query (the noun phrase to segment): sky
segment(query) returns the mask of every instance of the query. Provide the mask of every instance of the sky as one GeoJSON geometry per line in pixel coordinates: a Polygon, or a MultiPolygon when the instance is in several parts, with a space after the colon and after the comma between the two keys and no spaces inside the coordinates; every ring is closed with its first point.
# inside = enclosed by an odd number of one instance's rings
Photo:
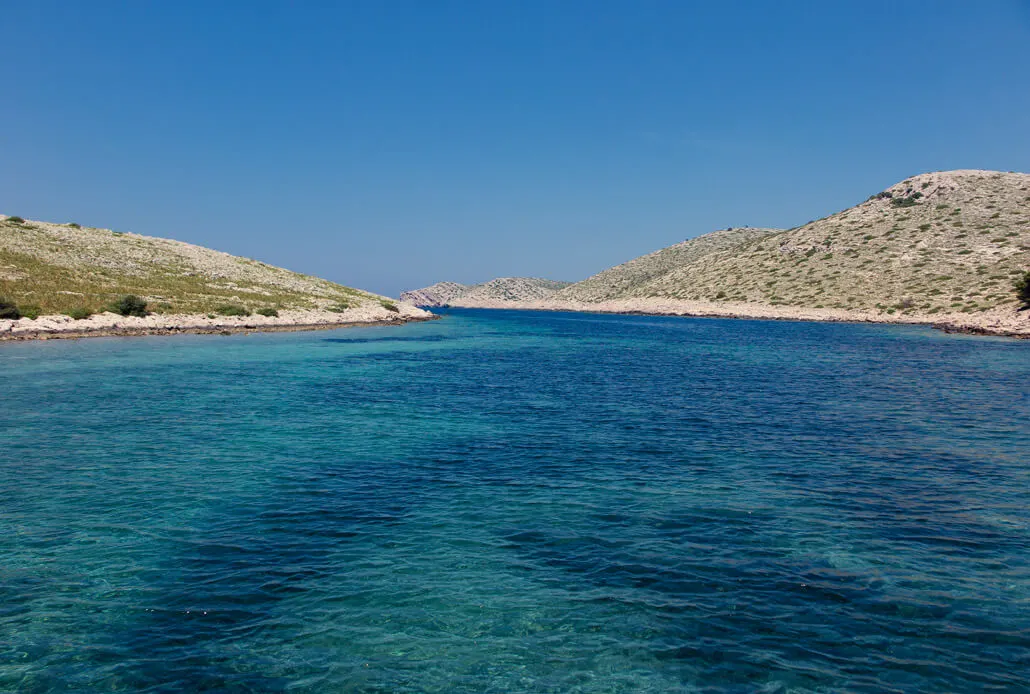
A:
{"type": "Polygon", "coordinates": [[[180,239],[392,296],[438,281],[481,282],[500,276],[534,276],[574,281],[653,250],[727,226],[791,227],[845,208],[917,172],[964,168],[1030,171],[1030,0],[707,2],[640,0],[262,2],[0,0],[3,47],[0,57],[0,213],[180,239]]]}

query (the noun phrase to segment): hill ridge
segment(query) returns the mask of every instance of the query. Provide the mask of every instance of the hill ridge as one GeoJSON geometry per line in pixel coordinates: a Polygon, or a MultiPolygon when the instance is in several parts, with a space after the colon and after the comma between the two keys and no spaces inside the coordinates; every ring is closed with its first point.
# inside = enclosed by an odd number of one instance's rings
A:
{"type": "Polygon", "coordinates": [[[133,323],[133,330],[171,331],[188,325],[193,330],[255,326],[259,330],[274,326],[327,325],[425,319],[429,314],[408,305],[397,305],[385,297],[258,261],[182,241],[75,224],[56,224],[0,214],[0,298],[28,318],[0,320],[0,332],[3,338],[48,331],[117,334],[118,321],[133,323]],[[121,317],[105,312],[116,300],[129,294],[142,297],[151,316],[121,317]],[[81,317],[69,324],[70,316],[81,317]]]}
{"type": "Polygon", "coordinates": [[[440,282],[421,289],[401,293],[401,299],[423,307],[435,307],[450,306],[474,308],[502,307],[529,301],[540,301],[548,298],[571,283],[532,277],[501,277],[474,285],[463,285],[452,282],[440,282]]]}

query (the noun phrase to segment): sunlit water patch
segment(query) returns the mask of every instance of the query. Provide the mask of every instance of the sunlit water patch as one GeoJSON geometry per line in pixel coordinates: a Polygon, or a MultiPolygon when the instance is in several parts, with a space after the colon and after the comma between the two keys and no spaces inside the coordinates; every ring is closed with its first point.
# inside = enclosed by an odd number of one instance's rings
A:
{"type": "Polygon", "coordinates": [[[457,310],[438,322],[400,327],[266,335],[100,339],[0,345],[0,429],[0,691],[639,692],[1027,691],[1030,661],[1030,343],[950,336],[923,328],[457,310]]]}

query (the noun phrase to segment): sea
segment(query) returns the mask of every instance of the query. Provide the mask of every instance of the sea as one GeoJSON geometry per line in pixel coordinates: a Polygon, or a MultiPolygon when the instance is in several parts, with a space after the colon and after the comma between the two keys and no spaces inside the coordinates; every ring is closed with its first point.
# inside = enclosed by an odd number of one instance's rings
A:
{"type": "Polygon", "coordinates": [[[929,327],[453,309],[425,324],[293,333],[84,339],[0,344],[0,692],[1030,692],[1030,341],[944,334],[929,327]]]}

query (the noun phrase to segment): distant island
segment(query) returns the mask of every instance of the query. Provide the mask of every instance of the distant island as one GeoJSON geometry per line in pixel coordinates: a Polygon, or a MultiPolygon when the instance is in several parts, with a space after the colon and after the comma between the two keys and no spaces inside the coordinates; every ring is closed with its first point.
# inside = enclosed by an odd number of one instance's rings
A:
{"type": "MultiPolygon", "coordinates": [[[[445,301],[452,306],[565,310],[653,314],[932,324],[947,330],[1030,337],[1030,316],[1014,289],[1030,271],[1030,174],[972,170],[920,174],[877,192],[859,205],[791,229],[733,228],[708,233],[630,261],[540,297],[500,299],[464,289],[445,301]]],[[[415,298],[432,287],[406,294],[415,298]]],[[[435,287],[461,286],[443,282],[435,287]]]]}
{"type": "Polygon", "coordinates": [[[505,277],[474,285],[464,285],[453,282],[440,282],[422,289],[403,292],[400,299],[420,307],[442,307],[447,306],[489,308],[504,308],[510,305],[549,299],[558,291],[571,285],[571,283],[538,278],[518,277],[505,277]]]}
{"type": "Polygon", "coordinates": [[[430,319],[433,315],[406,303],[245,258],[178,241],[104,229],[26,220],[15,216],[0,216],[0,339],[160,334],[184,332],[205,333],[310,329],[362,324],[385,324],[430,319]]]}

